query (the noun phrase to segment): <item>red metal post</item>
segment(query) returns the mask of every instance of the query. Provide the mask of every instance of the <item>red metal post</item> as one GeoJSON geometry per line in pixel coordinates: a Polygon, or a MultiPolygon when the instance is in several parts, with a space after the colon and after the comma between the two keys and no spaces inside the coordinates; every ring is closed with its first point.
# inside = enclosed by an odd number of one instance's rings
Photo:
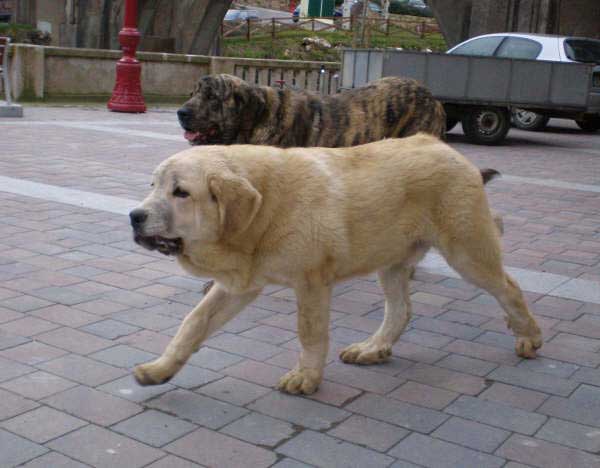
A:
{"type": "Polygon", "coordinates": [[[107,105],[110,110],[119,112],[140,113],[145,112],[146,108],[141,90],[141,63],[135,58],[136,50],[140,40],[140,34],[136,28],[137,12],[137,0],[126,0],[125,9],[124,27],[119,34],[119,42],[122,48],[123,54],[122,58],[117,62],[116,69],[116,81],[112,96],[107,105]]]}

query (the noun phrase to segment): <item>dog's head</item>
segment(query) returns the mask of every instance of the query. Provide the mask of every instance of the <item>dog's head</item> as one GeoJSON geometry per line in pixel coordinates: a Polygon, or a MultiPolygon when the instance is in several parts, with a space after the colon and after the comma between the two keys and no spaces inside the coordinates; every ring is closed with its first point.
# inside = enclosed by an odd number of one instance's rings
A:
{"type": "Polygon", "coordinates": [[[192,145],[215,144],[232,144],[236,142],[238,135],[252,128],[265,110],[265,92],[259,87],[251,85],[237,77],[230,75],[222,74],[204,76],[198,82],[190,98],[177,112],[179,122],[184,130],[184,136],[192,145]]]}
{"type": "Polygon", "coordinates": [[[223,149],[218,147],[207,147],[184,151],[173,156],[160,164],[154,172],[151,192],[137,208],[131,211],[130,216],[135,242],[150,250],[156,250],[167,255],[177,255],[182,253],[187,245],[197,242],[206,243],[213,243],[230,240],[243,233],[250,226],[262,203],[262,197],[248,179],[230,167],[223,155],[223,149]]]}

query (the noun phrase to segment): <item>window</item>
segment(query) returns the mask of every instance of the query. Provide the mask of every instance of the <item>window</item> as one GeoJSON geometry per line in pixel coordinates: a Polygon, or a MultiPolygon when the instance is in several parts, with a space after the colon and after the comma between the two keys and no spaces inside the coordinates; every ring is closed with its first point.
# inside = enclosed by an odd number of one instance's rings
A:
{"type": "Polygon", "coordinates": [[[581,62],[596,63],[600,63],[600,41],[596,40],[582,39],[567,39],[564,44],[567,57],[572,60],[581,62]]]}
{"type": "Polygon", "coordinates": [[[507,37],[498,49],[495,55],[499,57],[519,59],[536,59],[540,53],[542,48],[541,44],[533,40],[514,37],[507,37]]]}
{"type": "Polygon", "coordinates": [[[475,56],[492,56],[498,46],[504,38],[503,36],[495,36],[491,37],[486,37],[474,40],[471,41],[458,47],[451,52],[453,54],[475,56]]]}

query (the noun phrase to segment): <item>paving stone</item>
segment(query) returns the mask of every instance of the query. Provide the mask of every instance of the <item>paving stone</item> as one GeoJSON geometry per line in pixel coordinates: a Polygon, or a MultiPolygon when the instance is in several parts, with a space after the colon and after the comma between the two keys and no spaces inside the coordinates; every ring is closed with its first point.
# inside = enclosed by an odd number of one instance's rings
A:
{"type": "Polygon", "coordinates": [[[31,339],[24,337],[10,334],[4,331],[0,330],[0,350],[9,349],[17,346],[31,341],[31,339]]]}
{"type": "Polygon", "coordinates": [[[445,409],[447,413],[467,419],[512,431],[530,435],[535,433],[547,419],[545,416],[530,412],[525,411],[505,405],[468,396],[461,396],[445,409]]]}
{"type": "Polygon", "coordinates": [[[286,370],[277,367],[247,359],[244,361],[222,370],[224,374],[244,380],[260,385],[268,387],[272,387],[276,386],[280,378],[285,374],[286,370]]]}
{"type": "Polygon", "coordinates": [[[223,467],[247,467],[259,468],[271,466],[277,459],[275,454],[262,448],[251,445],[222,434],[202,428],[200,428],[163,448],[167,451],[196,462],[206,466],[223,467]],[[197,449],[202,446],[202,450],[197,449]]]}
{"type": "Polygon", "coordinates": [[[6,308],[0,307],[0,323],[10,322],[10,321],[25,317],[25,314],[11,310],[6,308]]]}
{"type": "Polygon", "coordinates": [[[16,466],[41,455],[49,451],[45,447],[31,442],[23,438],[1,429],[0,430],[0,466],[8,468],[16,466]]]}
{"type": "Polygon", "coordinates": [[[209,369],[214,371],[218,371],[242,361],[242,357],[226,352],[218,350],[206,346],[202,346],[200,350],[192,355],[188,362],[192,365],[209,369]]]}
{"type": "Polygon", "coordinates": [[[456,354],[452,354],[437,362],[436,365],[442,367],[454,370],[460,372],[474,375],[482,377],[488,374],[498,366],[493,363],[456,354]]]}
{"type": "Polygon", "coordinates": [[[162,457],[165,453],[100,427],[90,425],[68,434],[47,444],[51,448],[78,460],[98,468],[112,468],[120,466],[126,466],[130,468],[142,467],[162,457]]]}
{"type": "Polygon", "coordinates": [[[497,452],[499,456],[539,468],[563,468],[567,467],[588,468],[598,467],[600,463],[600,457],[588,454],[584,452],[543,441],[539,439],[535,439],[515,434],[503,444],[497,452]]]}
{"type": "MultiPolygon", "coordinates": [[[[446,345],[454,340],[454,338],[439,334],[413,328],[404,332],[401,336],[401,341],[411,342],[433,348],[442,348],[446,345]]],[[[366,335],[364,339],[369,338],[366,335]]],[[[356,341],[362,341],[361,339],[356,341]]]]}
{"type": "Polygon", "coordinates": [[[231,377],[224,378],[200,387],[197,392],[208,396],[240,406],[243,406],[271,392],[271,389],[231,377]]]}
{"type": "Polygon", "coordinates": [[[36,458],[21,466],[21,468],[85,468],[88,466],[78,462],[59,453],[55,452],[49,452],[37,458],[36,458]]]}
{"type": "Polygon", "coordinates": [[[164,315],[160,315],[156,313],[152,313],[147,310],[141,310],[132,309],[124,311],[118,312],[111,315],[111,318],[128,324],[155,331],[161,331],[180,324],[180,320],[170,317],[164,315]]]}
{"type": "Polygon", "coordinates": [[[413,433],[403,440],[398,445],[388,452],[390,455],[425,466],[433,468],[446,468],[467,467],[490,468],[503,466],[506,461],[501,458],[473,450],[429,437],[421,434],[413,433]]]}
{"type": "Polygon", "coordinates": [[[279,392],[272,392],[247,406],[247,408],[291,423],[317,430],[328,429],[334,424],[347,418],[351,414],[346,411],[305,398],[287,395],[279,392]]]}
{"type": "Polygon", "coordinates": [[[409,360],[423,363],[432,364],[448,355],[448,352],[444,352],[439,350],[425,347],[418,344],[399,341],[392,347],[393,355],[409,360]]]}
{"type": "Polygon", "coordinates": [[[235,406],[182,389],[177,389],[164,394],[158,398],[147,403],[147,406],[166,412],[177,415],[179,417],[200,425],[213,429],[218,429],[248,413],[245,409],[235,406]]]}
{"type": "Polygon", "coordinates": [[[579,349],[566,347],[562,345],[550,342],[545,344],[538,352],[538,356],[546,357],[552,359],[573,363],[583,366],[594,367],[600,365],[600,354],[593,352],[589,352],[579,349]]]}
{"type": "Polygon", "coordinates": [[[88,387],[78,386],[42,400],[42,402],[54,408],[64,411],[77,417],[104,426],[108,426],[127,418],[142,411],[142,407],[130,402],[88,387]]]}
{"type": "Polygon", "coordinates": [[[82,330],[106,339],[113,340],[132,334],[140,330],[139,327],[130,325],[122,322],[110,319],[96,322],[81,328],[82,330]]]}
{"type": "Polygon", "coordinates": [[[1,383],[0,387],[34,400],[38,400],[76,386],[75,383],[57,376],[42,371],[38,371],[1,383]]]}
{"type": "Polygon", "coordinates": [[[271,357],[280,352],[280,349],[270,344],[227,333],[224,333],[208,340],[205,344],[211,347],[250,358],[255,360],[262,361],[271,357]]]}
{"type": "Polygon", "coordinates": [[[265,342],[276,345],[290,340],[296,337],[296,333],[278,328],[265,325],[259,325],[240,334],[240,336],[265,342]]]}
{"type": "Polygon", "coordinates": [[[135,365],[151,361],[157,358],[156,355],[125,345],[118,345],[89,355],[90,358],[121,368],[133,368],[135,365]]]}
{"type": "Polygon", "coordinates": [[[39,406],[39,404],[33,401],[16,394],[0,389],[0,421],[8,419],[25,412],[33,409],[39,406]]]}
{"type": "Polygon", "coordinates": [[[567,363],[539,357],[535,359],[524,359],[517,367],[556,376],[565,379],[567,379],[573,375],[580,367],[574,364],[567,363]]]}
{"type": "Polygon", "coordinates": [[[311,468],[312,465],[307,465],[307,464],[296,461],[290,458],[285,458],[271,467],[273,468],[311,468]]]}
{"type": "Polygon", "coordinates": [[[349,418],[328,432],[329,435],[382,452],[386,451],[407,435],[409,432],[396,426],[391,425],[384,422],[357,415],[354,415],[349,418]]]}
{"type": "Polygon", "coordinates": [[[20,376],[34,372],[36,368],[26,365],[22,364],[0,357],[0,367],[1,371],[0,376],[0,382],[5,382],[20,376]]]}
{"type": "Polygon", "coordinates": [[[329,436],[311,431],[303,431],[303,432],[281,446],[277,448],[277,452],[282,453],[293,458],[322,467],[352,467],[361,468],[366,466],[373,467],[386,467],[394,461],[391,457],[346,442],[342,442],[329,436]]]}
{"type": "Polygon", "coordinates": [[[147,466],[147,468],[198,468],[202,466],[184,459],[172,455],[169,455],[147,466]]]}
{"type": "Polygon", "coordinates": [[[159,447],[165,445],[197,428],[197,426],[164,413],[153,410],[148,410],[131,418],[121,422],[111,428],[115,431],[152,446],[159,447]]]}
{"type": "Polygon", "coordinates": [[[549,441],[587,451],[597,453],[600,451],[600,428],[596,427],[586,426],[557,419],[550,418],[546,424],[537,432],[536,437],[549,441]]]}
{"type": "Polygon", "coordinates": [[[48,321],[73,328],[77,328],[93,322],[96,322],[101,318],[96,315],[85,312],[74,308],[59,304],[41,309],[38,309],[30,314],[48,321]]]}
{"type": "Polygon", "coordinates": [[[362,390],[361,390],[344,385],[325,380],[320,384],[317,392],[308,396],[308,398],[338,407],[342,406],[347,402],[353,399],[362,393],[362,390]]]}
{"type": "Polygon", "coordinates": [[[388,396],[399,400],[434,409],[441,410],[460,395],[458,393],[414,382],[407,382],[399,388],[388,394],[388,396]]]}
{"type": "Polygon", "coordinates": [[[436,430],[432,434],[432,436],[450,442],[465,446],[480,451],[492,453],[512,434],[507,431],[460,418],[452,417],[436,430]]]}
{"type": "Polygon", "coordinates": [[[490,320],[490,318],[482,315],[454,310],[450,310],[445,312],[437,317],[441,320],[477,327],[490,320]]]}
{"type": "Polygon", "coordinates": [[[251,413],[231,423],[220,430],[221,433],[227,434],[255,445],[270,447],[274,447],[282,441],[292,436],[295,431],[291,424],[266,416],[256,413],[251,413]]]}
{"type": "Polygon", "coordinates": [[[2,306],[13,310],[19,312],[28,312],[45,307],[52,305],[53,303],[49,301],[28,295],[23,295],[16,297],[12,298],[3,300],[0,303],[2,306]]]}
{"type": "Polygon", "coordinates": [[[82,303],[76,304],[74,308],[97,315],[104,316],[117,312],[128,309],[129,306],[114,302],[108,301],[104,299],[95,299],[82,303]]]}
{"type": "Polygon", "coordinates": [[[538,409],[540,413],[590,426],[597,426],[600,419],[600,388],[583,384],[568,398],[564,398],[552,396],[538,409]]]}
{"type": "Polygon", "coordinates": [[[12,432],[35,442],[42,444],[50,440],[72,431],[88,424],[87,422],[47,407],[41,407],[2,422],[2,426],[6,429],[12,432]]]}
{"type": "Polygon", "coordinates": [[[30,316],[24,317],[26,318],[19,319],[0,325],[0,330],[8,334],[26,337],[31,337],[50,330],[58,328],[59,326],[51,322],[30,316]]]}
{"type": "Polygon", "coordinates": [[[188,389],[192,389],[220,379],[224,376],[223,375],[209,370],[190,365],[185,365],[170,382],[176,386],[188,389]]]}
{"type": "Polygon", "coordinates": [[[484,332],[481,329],[471,326],[454,323],[432,318],[425,317],[421,317],[411,323],[411,325],[417,328],[450,336],[461,339],[470,340],[484,332]]]}
{"type": "Polygon", "coordinates": [[[96,386],[115,379],[127,374],[126,370],[115,367],[84,357],[72,354],[39,364],[37,367],[41,369],[79,383],[91,386],[96,386]]]}
{"type": "Polygon", "coordinates": [[[62,327],[55,330],[41,334],[36,336],[36,339],[44,343],[79,354],[88,354],[108,347],[113,344],[111,341],[100,338],[94,335],[76,330],[66,327],[62,327]]]}
{"type": "Polygon", "coordinates": [[[527,369],[512,367],[501,366],[490,374],[488,376],[489,379],[534,390],[562,396],[568,396],[577,387],[578,383],[555,376],[541,373],[533,372],[527,369]]]}
{"type": "Polygon", "coordinates": [[[125,376],[97,387],[101,391],[138,403],[145,401],[167,392],[176,388],[173,384],[167,383],[161,385],[145,386],[140,386],[135,380],[131,373],[125,376]]]}
{"type": "Polygon", "coordinates": [[[600,340],[583,337],[582,336],[565,333],[559,333],[551,339],[551,343],[556,346],[560,346],[560,345],[572,348],[580,349],[593,352],[600,350],[600,340]]]}
{"type": "Polygon", "coordinates": [[[534,411],[550,396],[546,394],[514,386],[496,382],[483,392],[479,397],[483,399],[501,403],[528,411],[534,411]]]}
{"type": "Polygon", "coordinates": [[[351,403],[347,405],[345,409],[368,417],[400,426],[408,429],[426,433],[429,433],[443,423],[449,416],[440,412],[372,394],[366,394],[361,396],[351,403]]]}
{"type": "Polygon", "coordinates": [[[486,388],[485,382],[483,378],[469,375],[449,370],[442,368],[419,363],[412,367],[402,372],[397,376],[410,380],[460,393],[471,395],[476,395],[486,388]]]}
{"type": "Polygon", "coordinates": [[[389,392],[403,383],[404,379],[398,378],[373,371],[369,368],[357,365],[350,365],[336,362],[326,366],[324,374],[326,379],[345,385],[380,394],[384,394],[389,392]]]}

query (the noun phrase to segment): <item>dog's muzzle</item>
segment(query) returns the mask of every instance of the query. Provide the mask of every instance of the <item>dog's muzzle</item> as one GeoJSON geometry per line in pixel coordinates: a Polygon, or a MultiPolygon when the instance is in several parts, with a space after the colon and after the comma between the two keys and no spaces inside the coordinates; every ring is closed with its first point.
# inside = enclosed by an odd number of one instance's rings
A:
{"type": "Polygon", "coordinates": [[[131,211],[130,214],[130,220],[134,233],[134,241],[139,245],[149,250],[156,250],[165,255],[176,255],[181,253],[183,249],[183,242],[181,238],[167,238],[160,236],[147,236],[142,234],[143,230],[143,226],[148,217],[148,213],[144,210],[139,208],[131,211]]]}

